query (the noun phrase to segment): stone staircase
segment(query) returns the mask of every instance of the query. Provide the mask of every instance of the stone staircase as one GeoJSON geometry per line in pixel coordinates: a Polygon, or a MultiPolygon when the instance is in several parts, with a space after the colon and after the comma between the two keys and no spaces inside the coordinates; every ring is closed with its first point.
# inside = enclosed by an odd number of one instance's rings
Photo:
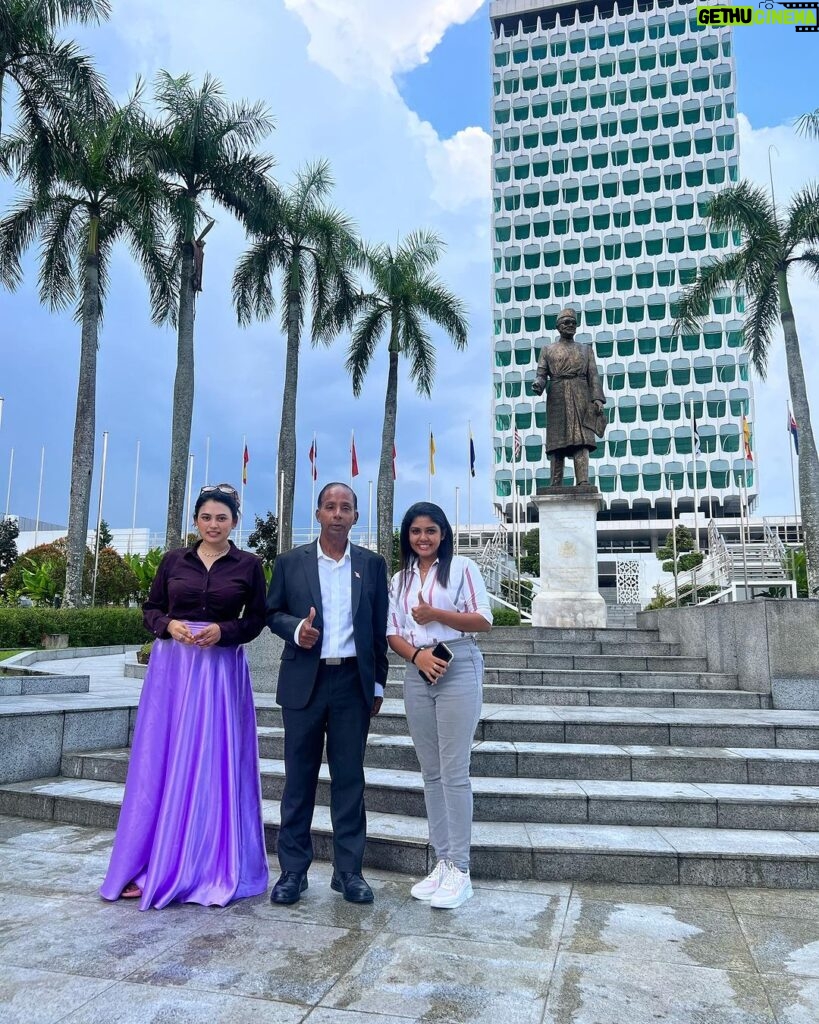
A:
{"type": "MultiPolygon", "coordinates": [[[[662,643],[654,629],[588,629],[498,628],[481,642],[486,662],[484,705],[472,759],[475,810],[473,872],[493,877],[796,887],[819,887],[819,712],[772,710],[770,695],[746,689],[736,674],[708,672],[705,659],[681,657],[676,644],[662,643]]],[[[429,870],[433,856],[428,847],[422,784],[401,701],[402,661],[392,661],[384,706],[373,727],[366,754],[369,864],[419,875],[429,870]]],[[[128,749],[65,754],[59,777],[0,785],[0,812],[103,826],[116,823],[127,768],[128,749]]],[[[272,695],[259,694],[257,702],[266,834],[269,848],[275,850],[284,773],[281,716],[272,695]]],[[[313,829],[317,857],[330,859],[329,776],[322,770],[313,829]]]]}

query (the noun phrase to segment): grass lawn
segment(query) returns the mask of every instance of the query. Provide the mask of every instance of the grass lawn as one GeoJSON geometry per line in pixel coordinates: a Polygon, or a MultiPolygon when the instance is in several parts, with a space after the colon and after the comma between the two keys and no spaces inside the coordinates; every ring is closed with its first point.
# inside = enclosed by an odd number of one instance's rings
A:
{"type": "Polygon", "coordinates": [[[4,660],[18,654],[23,653],[26,649],[11,649],[9,650],[0,650],[0,661],[4,660]]]}

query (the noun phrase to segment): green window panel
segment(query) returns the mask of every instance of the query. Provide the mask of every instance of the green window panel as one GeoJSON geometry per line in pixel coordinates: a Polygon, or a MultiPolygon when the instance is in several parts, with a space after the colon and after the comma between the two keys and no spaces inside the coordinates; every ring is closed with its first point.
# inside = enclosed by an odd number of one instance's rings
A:
{"type": "Polygon", "coordinates": [[[642,112],[640,118],[640,124],[643,131],[651,132],[657,129],[659,124],[659,114],[655,111],[649,111],[642,112]]]}
{"type": "Polygon", "coordinates": [[[545,219],[534,222],[533,226],[534,230],[534,236],[537,238],[541,238],[548,237],[549,233],[549,223],[548,219],[545,219]]]}
{"type": "Polygon", "coordinates": [[[577,37],[569,41],[569,51],[573,54],[585,52],[586,42],[585,37],[577,37]]]}
{"type": "Polygon", "coordinates": [[[528,315],[524,316],[524,325],[527,332],[534,332],[540,330],[541,318],[540,314],[536,315],[528,315]]]}
{"type": "Polygon", "coordinates": [[[514,180],[524,180],[529,177],[530,167],[528,160],[519,164],[515,164],[514,169],[514,180]]]}
{"type": "Polygon", "coordinates": [[[731,415],[735,417],[746,416],[750,413],[750,406],[749,399],[745,398],[737,399],[731,398],[729,403],[731,415]]]}
{"type": "Polygon", "coordinates": [[[498,243],[509,241],[511,237],[511,225],[509,226],[495,227],[495,238],[498,243]]]}
{"type": "Polygon", "coordinates": [[[690,156],[692,148],[692,143],[690,139],[680,139],[673,142],[673,149],[675,156],[680,158],[690,156]]]}
{"type": "Polygon", "coordinates": [[[662,485],[662,476],[661,471],[649,471],[645,469],[642,472],[643,490],[654,492],[660,490],[662,485]]]}
{"type": "Polygon", "coordinates": [[[542,138],[544,147],[551,147],[557,144],[558,136],[558,130],[556,126],[554,127],[550,126],[542,129],[542,138]]]}
{"type": "Polygon", "coordinates": [[[706,454],[712,454],[716,452],[717,446],[717,436],[715,432],[711,433],[704,432],[704,427],[700,432],[700,443],[701,451],[706,454]]]}
{"type": "Polygon", "coordinates": [[[583,244],[583,254],[585,262],[590,263],[596,263],[600,260],[601,254],[601,247],[600,243],[590,239],[586,239],[583,244]]]}
{"type": "Polygon", "coordinates": [[[666,140],[661,139],[651,143],[652,154],[654,159],[660,161],[668,159],[670,155],[670,143],[666,140]]]}
{"type": "Polygon", "coordinates": [[[531,292],[531,284],[527,283],[525,284],[515,285],[514,292],[516,301],[526,301],[530,298],[531,292]]]}
{"type": "Polygon", "coordinates": [[[720,432],[720,444],[723,452],[728,453],[738,453],[740,446],[740,436],[738,430],[731,432],[726,430],[723,434],[724,427],[720,432]]]}
{"type": "Polygon", "coordinates": [[[582,187],[582,191],[583,199],[587,201],[594,200],[599,198],[600,190],[599,182],[595,181],[588,184],[584,184],[582,187]]]}
{"type": "Polygon", "coordinates": [[[568,100],[561,98],[553,98],[550,105],[551,113],[558,116],[566,114],[568,110],[568,100]]]}
{"type": "MultiPolygon", "coordinates": [[[[591,156],[591,164],[593,169],[603,169],[607,167],[609,157],[608,152],[602,151],[604,152],[593,152],[591,156]]],[[[604,190],[604,196],[605,194],[605,188],[604,190]]]]}
{"type": "Polygon", "coordinates": [[[712,486],[717,489],[724,489],[728,487],[729,471],[725,470],[719,470],[712,468],[710,472],[712,486]]]}
{"type": "Polygon", "coordinates": [[[709,416],[715,418],[723,418],[726,414],[727,408],[727,404],[725,400],[717,400],[713,399],[706,402],[707,411],[709,416]]]}
{"type": "Polygon", "coordinates": [[[692,126],[700,123],[701,119],[701,111],[699,105],[693,107],[683,108],[682,115],[683,124],[687,126],[692,126]]]}
{"type": "Polygon", "coordinates": [[[651,223],[652,215],[651,205],[647,202],[638,202],[634,208],[634,225],[645,226],[651,223]]]}
{"type": "Polygon", "coordinates": [[[678,491],[682,489],[684,485],[684,473],[681,469],[680,471],[667,471],[663,474],[665,479],[665,484],[668,489],[673,489],[674,491],[678,491]]]}
{"type": "Polygon", "coordinates": [[[542,43],[533,43],[531,49],[532,60],[535,61],[546,59],[548,55],[548,44],[544,42],[542,43]]]}
{"type": "Polygon", "coordinates": [[[560,137],[563,142],[576,142],[578,135],[578,128],[577,124],[566,123],[560,130],[560,137]]]}
{"type": "Polygon", "coordinates": [[[500,273],[502,263],[500,255],[493,255],[493,273],[500,273]]]}
{"type": "MultiPolygon", "coordinates": [[[[632,436],[629,442],[631,453],[633,457],[641,457],[648,454],[649,446],[649,439],[647,433],[645,437],[640,436],[638,437],[632,436]]],[[[634,434],[639,433],[635,431],[634,434]]]]}
{"type": "Polygon", "coordinates": [[[511,112],[509,108],[504,109],[495,109],[495,123],[502,125],[510,122],[510,116],[511,112]]]}
{"type": "Polygon", "coordinates": [[[576,66],[571,66],[567,65],[560,69],[560,78],[561,84],[574,84],[576,81],[578,72],[576,66]]]}
{"type": "Polygon", "coordinates": [[[515,426],[519,429],[530,429],[532,422],[532,411],[521,411],[515,413],[515,426]]]}
{"type": "Polygon", "coordinates": [[[586,152],[572,154],[571,161],[571,167],[574,172],[580,172],[588,169],[589,161],[589,157],[586,152]]]}
{"type": "Polygon", "coordinates": [[[714,138],[710,136],[708,137],[702,137],[695,139],[695,152],[699,155],[709,154],[713,151],[714,145],[714,138]]]}
{"type": "Polygon", "coordinates": [[[536,428],[542,430],[546,428],[546,416],[545,407],[540,411],[536,409],[535,414],[535,424],[536,428]]]}
{"type": "Polygon", "coordinates": [[[735,381],[737,368],[736,363],[720,363],[719,358],[717,361],[717,376],[719,383],[731,383],[735,381]]]}
{"type": "Polygon", "coordinates": [[[680,123],[680,113],[679,108],[674,108],[676,109],[663,111],[661,115],[662,123],[663,127],[666,128],[678,127],[680,123]]]}
{"type": "Polygon", "coordinates": [[[645,306],[641,301],[641,303],[628,305],[626,310],[627,314],[627,321],[632,324],[643,323],[645,320],[645,306]]]}
{"type": "Polygon", "coordinates": [[[642,355],[650,355],[656,353],[657,341],[656,336],[652,335],[638,336],[638,352],[642,355]]]}
{"type": "Polygon", "coordinates": [[[513,108],[513,115],[514,121],[519,122],[527,120],[529,116],[529,102],[523,103],[516,103],[513,108]]]}
{"type": "Polygon", "coordinates": [[[652,267],[650,269],[637,272],[636,277],[637,287],[643,289],[648,289],[653,287],[654,283],[654,271],[652,267]]]}
{"type": "Polygon", "coordinates": [[[581,65],[579,70],[580,72],[580,81],[585,82],[592,81],[595,79],[597,70],[596,65],[592,64],[588,65],[581,65]]]}
{"type": "Polygon", "coordinates": [[[626,338],[621,338],[617,340],[617,351],[619,356],[628,357],[633,356],[635,348],[635,340],[633,336],[626,338]]]}
{"type": "Polygon", "coordinates": [[[745,313],[745,297],[741,295],[736,297],[736,309],[737,313],[745,313]]]}
{"type": "Polygon", "coordinates": [[[516,398],[521,396],[522,385],[520,381],[514,381],[510,382],[508,378],[504,385],[506,397],[516,398]]]}
{"type": "Polygon", "coordinates": [[[625,29],[617,27],[619,28],[609,28],[608,35],[609,45],[613,47],[623,45],[625,41],[625,29]]]}
{"type": "Polygon", "coordinates": [[[584,125],[581,125],[580,132],[582,141],[591,141],[597,138],[598,134],[598,128],[597,124],[588,124],[584,125]]]}
{"type": "Polygon", "coordinates": [[[620,477],[620,482],[621,490],[625,493],[630,493],[638,490],[640,481],[639,472],[635,466],[633,472],[621,472],[620,477]]]}
{"type": "Polygon", "coordinates": [[[511,413],[500,413],[496,412],[495,420],[496,424],[496,431],[506,431],[510,429],[511,425],[511,413]]]}
{"type": "Polygon", "coordinates": [[[575,279],[574,284],[574,290],[576,295],[581,296],[589,295],[591,292],[592,281],[590,276],[588,277],[575,279]]]}
{"type": "Polygon", "coordinates": [[[646,383],[647,375],[645,370],[628,370],[628,379],[630,387],[635,390],[643,388],[646,383]]]}
{"type": "MultiPolygon", "coordinates": [[[[665,99],[668,93],[668,85],[665,80],[659,81],[652,80],[650,87],[650,94],[653,99],[665,99]]],[[[665,124],[665,119],[663,123],[665,124]]]]}
{"type": "Polygon", "coordinates": [[[629,96],[632,102],[637,103],[642,103],[647,99],[648,91],[647,84],[643,81],[637,80],[632,82],[629,88],[629,96]]]}
{"type": "MultiPolygon", "coordinates": [[[[626,241],[624,248],[626,257],[632,259],[639,258],[642,254],[642,239],[636,239],[638,240],[626,241]]],[[[623,226],[628,226],[628,220],[626,222],[623,226]]],[[[621,226],[615,222],[615,226],[621,226]]]]}
{"type": "Polygon", "coordinates": [[[534,376],[532,376],[532,379],[524,381],[524,392],[527,398],[531,398],[533,399],[537,397],[532,389],[534,382],[534,376]]]}
{"type": "Polygon", "coordinates": [[[608,262],[620,258],[622,251],[622,243],[618,240],[617,240],[604,243],[603,248],[604,257],[608,262]]]}
{"type": "Polygon", "coordinates": [[[670,432],[665,428],[661,428],[653,432],[651,441],[653,454],[657,456],[666,456],[670,453],[671,443],[671,439],[670,432]]]}
{"type": "Polygon", "coordinates": [[[636,400],[627,398],[623,398],[618,406],[618,414],[621,423],[628,424],[636,422],[637,418],[637,409],[636,400]]]}
{"type": "Polygon", "coordinates": [[[622,391],[625,386],[625,371],[617,369],[613,371],[607,371],[606,378],[608,388],[612,391],[622,391]]]}
{"type": "Polygon", "coordinates": [[[598,443],[596,448],[589,452],[589,457],[592,459],[602,459],[605,455],[605,445],[598,443]]]}
{"type": "Polygon", "coordinates": [[[557,69],[555,68],[544,69],[541,75],[541,82],[544,89],[554,88],[557,84],[557,69]]]}
{"type": "MultiPolygon", "coordinates": [[[[616,228],[624,228],[629,226],[631,221],[631,211],[627,209],[613,212],[613,223],[616,228]]],[[[627,255],[630,255],[627,248],[627,255]]]]}
{"type": "Polygon", "coordinates": [[[675,386],[686,386],[690,384],[691,374],[690,366],[687,364],[684,366],[678,366],[672,367],[672,381],[675,386]]]}
{"type": "Polygon", "coordinates": [[[675,67],[677,63],[677,54],[673,49],[660,54],[659,56],[660,68],[667,69],[675,67]]]}
{"type": "Polygon", "coordinates": [[[543,261],[544,267],[555,267],[559,265],[560,261],[560,253],[559,249],[550,249],[548,250],[544,248],[543,257],[543,261]]]}
{"type": "Polygon", "coordinates": [[[555,214],[552,223],[552,231],[554,235],[563,235],[568,234],[570,221],[568,214],[555,214]]]}
{"type": "Polygon", "coordinates": [[[521,265],[521,256],[518,254],[511,254],[504,257],[504,266],[507,272],[519,270],[521,265]]]}
{"type": "Polygon", "coordinates": [[[620,57],[618,61],[618,67],[621,75],[628,75],[634,72],[636,68],[636,55],[620,57]]]}
{"type": "MultiPolygon", "coordinates": [[[[544,330],[549,331],[556,329],[557,311],[553,312],[547,313],[544,312],[544,330]]],[[[557,295],[557,289],[555,285],[555,295],[557,295]]],[[[578,321],[579,323],[579,316],[578,321]]]]}
{"type": "Polygon", "coordinates": [[[509,302],[511,297],[511,285],[505,285],[503,286],[496,286],[495,291],[495,301],[500,304],[509,302]]]}
{"type": "Polygon", "coordinates": [[[669,315],[674,322],[679,318],[680,310],[680,300],[678,298],[669,300],[669,315]]]}
{"type": "Polygon", "coordinates": [[[723,56],[728,57],[732,56],[732,44],[730,35],[726,34],[722,41],[721,45],[723,56]]]}
{"type": "Polygon", "coordinates": [[[515,135],[511,136],[505,136],[503,141],[504,145],[504,152],[515,152],[519,150],[521,142],[520,135],[515,135]]]}
{"type": "MultiPolygon", "coordinates": [[[[650,148],[648,143],[634,145],[632,149],[632,161],[637,164],[647,162],[649,156],[650,148]]],[[[627,162],[624,159],[622,163],[627,162]]],[[[627,156],[627,152],[623,155],[627,156]]]]}
{"type": "Polygon", "coordinates": [[[538,86],[539,80],[539,76],[537,70],[529,70],[521,72],[521,83],[524,90],[530,92],[535,90],[538,86]]]}
{"type": "Polygon", "coordinates": [[[507,192],[504,198],[504,206],[507,212],[512,212],[518,210],[520,206],[520,200],[521,196],[519,191],[507,192]]]}
{"type": "Polygon", "coordinates": [[[511,175],[511,166],[500,166],[496,165],[495,170],[495,181],[498,183],[509,182],[511,175]]]}
{"type": "Polygon", "coordinates": [[[623,323],[624,311],[622,306],[618,306],[616,307],[607,307],[605,310],[605,320],[608,325],[619,325],[623,323]]]}
{"type": "Polygon", "coordinates": [[[555,280],[553,284],[555,298],[565,298],[571,293],[571,284],[570,280],[555,280]]]}
{"type": "Polygon", "coordinates": [[[524,240],[530,238],[531,228],[531,222],[527,222],[522,224],[516,224],[514,228],[514,236],[516,240],[524,240]]]}
{"type": "Polygon", "coordinates": [[[500,196],[493,196],[493,212],[500,212],[501,208],[501,200],[500,196]]]}
{"type": "MultiPolygon", "coordinates": [[[[676,454],[685,455],[691,454],[693,450],[691,433],[677,433],[675,430],[674,443],[674,449],[676,454]]],[[[679,431],[685,431],[690,428],[678,428],[679,431]]]]}
{"type": "Polygon", "coordinates": [[[710,366],[694,366],[694,381],[698,384],[707,384],[712,382],[714,374],[713,371],[713,366],[709,365],[710,366]]]}
{"type": "Polygon", "coordinates": [[[616,178],[609,181],[603,181],[602,188],[603,198],[616,198],[618,194],[619,188],[618,180],[616,178]]]}
{"type": "Polygon", "coordinates": [[[664,38],[665,34],[665,24],[659,21],[648,25],[648,32],[649,38],[655,40],[664,38]]]}
{"type": "Polygon", "coordinates": [[[660,351],[667,354],[677,352],[678,342],[676,336],[668,335],[661,333],[659,337],[660,351]]]}
{"type": "MultiPolygon", "coordinates": [[[[605,339],[601,340],[598,339],[595,343],[595,347],[597,358],[604,359],[612,356],[614,348],[614,341],[605,339]]],[[[587,322],[588,320],[588,311],[587,313],[587,322]]]]}
{"type": "Polygon", "coordinates": [[[494,387],[494,394],[496,399],[500,399],[502,392],[502,385],[500,381],[495,381],[493,385],[494,387]]]}
{"type": "Polygon", "coordinates": [[[568,170],[568,157],[552,157],[552,167],[554,175],[560,175],[565,174],[568,170]]]}
{"type": "Polygon", "coordinates": [[[495,66],[499,68],[508,66],[510,61],[510,55],[508,50],[506,51],[502,51],[494,53],[494,60],[495,66]]]}
{"type": "Polygon", "coordinates": [[[618,86],[620,85],[611,87],[609,95],[609,101],[612,106],[619,106],[625,104],[627,97],[627,90],[625,86],[618,86]]]}
{"type": "Polygon", "coordinates": [[[735,103],[727,99],[726,98],[725,105],[725,115],[727,119],[732,120],[736,116],[735,103]]]}
{"type": "Polygon", "coordinates": [[[523,206],[527,209],[532,209],[538,207],[540,200],[540,193],[536,186],[535,186],[533,191],[525,191],[523,197],[523,206]]]}
{"type": "Polygon", "coordinates": [[[501,81],[497,79],[493,81],[493,93],[496,97],[501,95],[501,81]]]}
{"type": "Polygon", "coordinates": [[[721,315],[730,314],[732,311],[732,296],[718,296],[713,299],[713,307],[716,314],[721,315]]]}
{"type": "Polygon", "coordinates": [[[695,205],[693,198],[685,198],[683,199],[678,199],[676,203],[677,220],[689,220],[693,218],[695,205]]]}
{"type": "Polygon", "coordinates": [[[614,458],[623,458],[626,454],[626,447],[627,443],[625,439],[609,440],[608,444],[609,450],[609,457],[614,458]]]}
{"type": "Polygon", "coordinates": [[[574,93],[570,98],[570,108],[572,112],[577,113],[583,112],[587,109],[588,101],[585,93],[574,93]]]}
{"type": "Polygon", "coordinates": [[[687,77],[682,78],[671,81],[671,96],[684,96],[688,94],[689,84],[687,77]]]}
{"type": "Polygon", "coordinates": [[[497,479],[495,484],[496,488],[496,497],[507,497],[511,496],[511,489],[512,485],[510,480],[503,480],[497,479]]]}
{"type": "Polygon", "coordinates": [[[542,196],[543,206],[552,206],[557,204],[560,199],[560,195],[558,186],[554,184],[544,186],[542,196]]]}
{"type": "Polygon", "coordinates": [[[668,371],[667,366],[663,368],[653,369],[650,372],[650,378],[651,386],[655,388],[667,386],[668,380],[668,371]]]}
{"type": "Polygon", "coordinates": [[[668,22],[668,31],[671,36],[678,36],[685,33],[686,25],[686,21],[685,17],[679,17],[675,18],[670,18],[668,22]]]}
{"type": "Polygon", "coordinates": [[[659,287],[670,287],[674,285],[676,274],[674,268],[670,269],[658,270],[657,275],[657,282],[659,287]]]}
{"type": "Polygon", "coordinates": [[[706,235],[704,231],[700,232],[689,231],[688,238],[688,246],[691,251],[703,251],[706,246],[706,235]]]}
{"type": "Polygon", "coordinates": [[[494,335],[497,336],[502,333],[502,318],[495,318],[493,321],[493,325],[494,335]]]}
{"type": "Polygon", "coordinates": [[[678,254],[683,252],[685,247],[685,236],[682,234],[669,234],[666,238],[666,247],[669,254],[678,254]]]}
{"type": "Polygon", "coordinates": [[[626,172],[622,180],[623,194],[629,196],[637,195],[640,191],[640,179],[635,175],[626,177],[634,172],[626,172]]]}
{"type": "Polygon", "coordinates": [[[612,291],[612,278],[610,272],[609,274],[594,277],[594,288],[595,294],[601,295],[610,294],[612,291]]]}
{"type": "MultiPolygon", "coordinates": [[[[660,200],[656,205],[654,211],[654,218],[657,223],[662,224],[671,222],[673,218],[673,206],[669,200],[660,200]]],[[[649,223],[651,219],[644,222],[649,223]]],[[[650,217],[650,210],[648,211],[650,217]]]]}
{"type": "Polygon", "coordinates": [[[605,34],[602,31],[598,32],[590,33],[587,38],[588,48],[593,51],[603,49],[605,45],[605,34]]]}
{"type": "MultiPolygon", "coordinates": [[[[547,116],[549,107],[548,100],[542,97],[532,101],[532,113],[533,119],[541,119],[547,116]]],[[[555,142],[557,137],[555,128],[555,142]]]]}
{"type": "Polygon", "coordinates": [[[681,336],[682,347],[683,351],[697,351],[700,347],[700,337],[699,333],[686,333],[681,336]]]}
{"type": "MultiPolygon", "coordinates": [[[[705,468],[701,470],[697,469],[696,478],[696,487],[701,490],[705,488],[707,484],[707,472],[705,468]]],[[[689,486],[693,488],[694,484],[694,473],[689,470],[686,474],[689,486]]]]}
{"type": "MultiPolygon", "coordinates": [[[[631,291],[633,284],[633,273],[631,269],[627,267],[619,268],[615,271],[615,285],[618,291],[631,291]]],[[[626,254],[629,255],[628,250],[628,242],[626,248],[626,254]]]]}
{"type": "Polygon", "coordinates": [[[577,202],[579,198],[579,185],[569,183],[563,184],[562,193],[564,202],[569,204],[577,202]]]}
{"type": "Polygon", "coordinates": [[[611,468],[611,474],[603,475],[603,471],[609,468],[604,466],[603,466],[599,475],[597,483],[599,490],[603,493],[611,493],[615,491],[616,487],[616,472],[611,468]]]}
{"type": "Polygon", "coordinates": [[[508,334],[517,334],[521,332],[522,318],[518,316],[510,317],[504,317],[504,323],[505,329],[508,334]]]}
{"type": "Polygon", "coordinates": [[[590,222],[590,216],[588,211],[580,210],[576,210],[572,215],[572,224],[575,232],[583,234],[589,230],[590,222]]]}
{"type": "Polygon", "coordinates": [[[638,123],[638,116],[636,111],[622,114],[620,121],[620,134],[632,134],[637,131],[638,123]]]}
{"type": "Polygon", "coordinates": [[[526,461],[533,463],[542,461],[543,456],[543,451],[544,447],[542,442],[536,443],[529,443],[527,442],[524,447],[526,461]]]}
{"type": "Polygon", "coordinates": [[[697,267],[679,268],[679,280],[681,285],[689,285],[695,282],[697,274],[697,267]]]}
{"type": "Polygon", "coordinates": [[[663,250],[663,239],[661,234],[657,237],[646,237],[645,242],[646,254],[655,256],[661,254],[663,250]]]}
{"type": "Polygon", "coordinates": [[[609,405],[603,409],[606,416],[607,422],[609,425],[614,422],[616,413],[616,409],[614,405],[609,405]]]}
{"type": "Polygon", "coordinates": [[[681,47],[679,52],[681,64],[688,65],[696,63],[698,55],[698,50],[697,45],[681,47]]]}
{"type": "Polygon", "coordinates": [[[726,247],[728,243],[728,232],[721,232],[713,231],[708,233],[711,247],[717,249],[726,247]]]}
{"type": "Polygon", "coordinates": [[[714,73],[713,78],[714,89],[727,89],[731,88],[732,75],[730,71],[721,71],[723,72],[714,73]]]}
{"type": "Polygon", "coordinates": [[[580,255],[581,251],[579,242],[570,246],[568,245],[564,246],[563,255],[563,262],[567,265],[575,265],[580,263],[580,255]]]}
{"type": "Polygon", "coordinates": [[[539,268],[541,255],[539,251],[532,253],[524,253],[523,260],[524,268],[530,270],[539,268]]]}
{"type": "Polygon", "coordinates": [[[720,101],[705,101],[703,112],[706,122],[715,122],[722,119],[723,105],[720,101]]]}
{"type": "Polygon", "coordinates": [[[592,220],[595,230],[605,230],[609,228],[611,221],[611,214],[607,209],[605,212],[595,213],[593,216],[592,220]]]}
{"type": "MultiPolygon", "coordinates": [[[[693,71],[691,78],[691,87],[693,92],[704,92],[708,91],[710,84],[710,77],[706,69],[705,71],[693,71]]],[[[718,76],[714,76],[715,80],[718,76]]]]}
{"type": "Polygon", "coordinates": [[[538,147],[540,138],[540,134],[536,129],[531,128],[524,131],[522,135],[523,149],[534,149],[538,147]]]}
{"type": "Polygon", "coordinates": [[[643,42],[645,38],[645,25],[642,23],[634,23],[628,26],[628,38],[630,43],[636,43],[643,42]]]}
{"type": "Polygon", "coordinates": [[[600,326],[602,322],[602,310],[599,309],[595,310],[594,309],[590,310],[585,310],[585,318],[587,326],[600,326]]]}
{"type": "Polygon", "coordinates": [[[519,64],[526,63],[529,58],[529,49],[528,45],[522,46],[518,44],[513,50],[512,56],[514,64],[519,64]]]}
{"type": "Polygon", "coordinates": [[[749,363],[742,363],[739,367],[739,375],[741,380],[747,382],[749,379],[749,363]]]}
{"type": "Polygon", "coordinates": [[[678,190],[682,185],[682,172],[666,169],[663,173],[663,181],[667,190],[672,191],[678,190]]]}

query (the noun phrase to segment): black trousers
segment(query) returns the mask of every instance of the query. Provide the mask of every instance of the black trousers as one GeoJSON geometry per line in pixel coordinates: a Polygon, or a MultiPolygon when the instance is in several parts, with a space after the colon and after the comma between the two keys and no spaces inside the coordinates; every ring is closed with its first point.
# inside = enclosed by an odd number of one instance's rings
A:
{"type": "Polygon", "coordinates": [[[320,665],[311,700],[304,709],[282,709],[285,738],[285,783],[281,804],[281,820],[277,852],[282,871],[306,872],[313,859],[313,848],[310,833],[321,761],[326,737],[327,757],[331,781],[331,817],[333,828],[334,865],[338,871],[361,872],[366,836],[363,763],[371,712],[364,699],[356,663],[351,662],[336,666],[320,665]]]}

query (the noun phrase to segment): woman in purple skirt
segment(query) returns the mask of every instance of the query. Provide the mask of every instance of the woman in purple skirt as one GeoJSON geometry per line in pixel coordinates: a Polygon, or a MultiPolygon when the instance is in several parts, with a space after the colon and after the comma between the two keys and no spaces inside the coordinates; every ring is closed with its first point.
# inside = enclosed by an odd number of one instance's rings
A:
{"type": "Polygon", "coordinates": [[[239,514],[238,493],[228,484],[203,487],[196,503],[194,521],[202,539],[195,545],[165,554],[143,609],[146,627],[156,636],[139,706],[124,797],[109,868],[99,893],[106,899],[140,898],[140,909],[161,908],[174,901],[223,906],[238,898],[261,894],[267,890],[268,870],[263,828],[255,710],[248,667],[242,646],[259,635],[265,622],[265,583],[261,563],[255,555],[239,550],[228,540],[239,514]]]}

